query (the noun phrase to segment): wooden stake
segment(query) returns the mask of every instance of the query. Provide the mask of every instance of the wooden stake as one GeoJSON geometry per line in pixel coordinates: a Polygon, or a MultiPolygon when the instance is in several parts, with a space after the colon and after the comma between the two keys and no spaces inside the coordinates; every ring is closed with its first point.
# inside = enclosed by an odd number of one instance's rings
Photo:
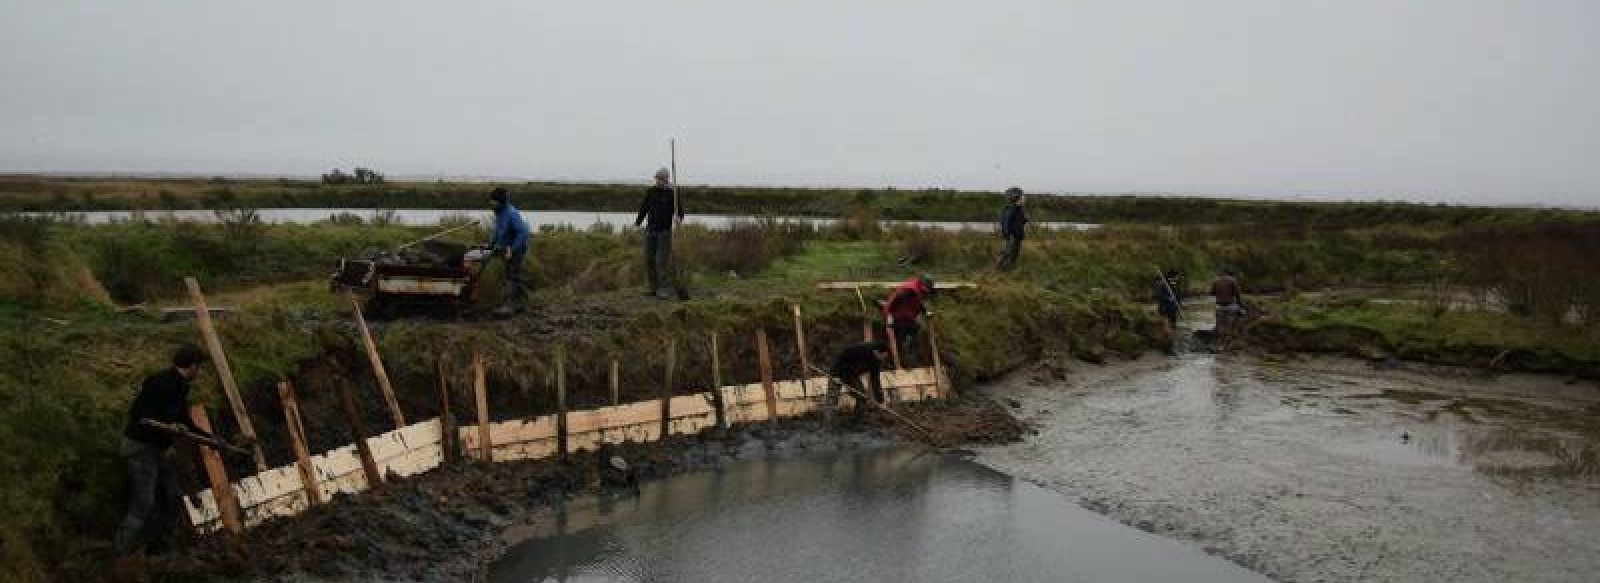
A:
{"type": "Polygon", "coordinates": [[[802,394],[809,397],[810,361],[800,305],[796,303],[791,305],[794,322],[797,347],[801,368],[801,375],[800,379],[802,390],[802,394]]]}
{"type": "Polygon", "coordinates": [[[665,379],[660,398],[660,439],[664,442],[670,433],[671,409],[670,404],[674,382],[674,378],[676,355],[676,338],[669,340],[666,354],[665,373],[665,379]]]}
{"type": "Polygon", "coordinates": [[[760,373],[765,396],[769,425],[775,427],[778,421],[777,400],[768,337],[764,328],[758,328],[757,333],[757,343],[760,373]]]}
{"type": "MultiPolygon", "coordinates": [[[[220,520],[225,531],[231,536],[237,537],[243,530],[242,511],[239,505],[231,482],[228,476],[220,454],[211,448],[196,444],[220,516],[220,520]]],[[[201,405],[192,405],[190,409],[191,418],[197,427],[209,433],[213,432],[206,410],[201,405]]]]}
{"type": "Polygon", "coordinates": [[[355,319],[359,329],[372,370],[383,397],[388,407],[396,429],[405,427],[405,420],[396,398],[394,390],[362,312],[360,303],[354,294],[347,294],[352,306],[355,319]]]}
{"type": "Polygon", "coordinates": [[[370,446],[367,441],[367,434],[364,422],[361,417],[352,391],[347,383],[336,383],[340,394],[341,407],[354,436],[354,442],[362,465],[362,469],[369,489],[377,489],[382,483],[383,477],[374,459],[370,446]]]}
{"type": "Polygon", "coordinates": [[[716,427],[723,429],[727,428],[726,406],[723,397],[723,387],[720,362],[720,352],[718,344],[718,336],[717,332],[712,332],[710,338],[710,353],[713,379],[712,402],[716,427]]]}
{"type": "Polygon", "coordinates": [[[929,317],[927,321],[929,344],[933,369],[936,397],[944,397],[947,390],[951,396],[955,396],[953,389],[944,385],[945,376],[938,344],[935,318],[929,317]]]}
{"type": "Polygon", "coordinates": [[[610,376],[609,374],[611,405],[620,405],[620,378],[619,363],[617,359],[612,359],[610,369],[610,376]]]}
{"type": "Polygon", "coordinates": [[[490,433],[490,420],[486,392],[486,379],[485,364],[481,353],[475,352],[473,364],[474,368],[474,388],[478,421],[480,453],[481,460],[486,463],[492,463],[492,445],[490,433]]]}
{"type": "Polygon", "coordinates": [[[885,330],[889,349],[895,369],[900,371],[903,367],[898,347],[898,338],[892,326],[888,324],[886,319],[886,323],[885,330]]]}
{"type": "Polygon", "coordinates": [[[219,337],[212,324],[209,307],[197,281],[194,277],[186,277],[185,282],[195,309],[196,322],[207,350],[214,365],[240,431],[245,437],[254,442],[254,456],[258,472],[265,472],[268,468],[263,448],[256,439],[256,433],[228,362],[219,337]]]}
{"type": "Polygon", "coordinates": [[[451,408],[451,396],[443,356],[436,356],[436,366],[439,386],[440,408],[439,414],[441,437],[440,441],[443,458],[446,463],[453,463],[461,459],[459,432],[451,408]]]}
{"type": "Polygon", "coordinates": [[[278,386],[280,400],[284,410],[286,427],[290,437],[291,447],[296,459],[296,465],[299,471],[309,508],[324,501],[320,487],[320,482],[315,472],[306,442],[306,436],[295,393],[291,384],[287,381],[282,381],[278,386]]]}
{"type": "Polygon", "coordinates": [[[873,339],[873,333],[872,316],[869,310],[859,287],[854,287],[863,315],[863,322],[862,326],[863,342],[871,342],[873,339]]]}
{"type": "Polygon", "coordinates": [[[565,364],[565,352],[564,347],[557,346],[556,351],[556,395],[558,408],[557,425],[557,435],[558,455],[560,460],[566,461],[568,457],[568,427],[566,393],[567,393],[565,364]]]}

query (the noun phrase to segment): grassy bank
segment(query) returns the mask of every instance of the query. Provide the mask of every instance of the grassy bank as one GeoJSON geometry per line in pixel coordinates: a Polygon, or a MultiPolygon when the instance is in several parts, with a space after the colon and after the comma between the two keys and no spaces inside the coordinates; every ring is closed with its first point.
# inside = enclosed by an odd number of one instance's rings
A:
{"type": "MultiPolygon", "coordinates": [[[[25,175],[0,176],[0,211],[62,211],[138,209],[288,208],[303,207],[485,209],[487,183],[399,182],[377,185],[325,185],[315,181],[290,180],[69,178],[25,175]]],[[[1058,221],[1182,225],[1246,223],[1341,228],[1386,224],[1451,226],[1562,221],[1600,223],[1600,213],[1548,209],[1499,208],[1384,202],[1296,202],[1140,195],[1061,195],[1033,196],[1029,207],[1035,221],[1058,221]]],[[[915,220],[996,221],[1004,197],[998,192],[939,189],[912,190],[860,188],[715,187],[686,185],[684,199],[691,213],[836,217],[861,208],[888,219],[915,220]]],[[[531,182],[510,184],[520,208],[531,210],[636,211],[642,196],[643,185],[531,182]]]]}
{"type": "MultiPolygon", "coordinates": [[[[678,354],[673,391],[690,392],[712,384],[710,336],[719,336],[723,383],[756,381],[755,329],[768,330],[779,377],[800,376],[790,304],[803,305],[812,361],[818,363],[860,336],[862,309],[854,293],[816,290],[818,280],[898,280],[924,270],[943,280],[974,280],[980,286],[934,299],[943,356],[962,385],[996,377],[1045,353],[1068,352],[1087,360],[1136,355],[1165,343],[1146,297],[1157,267],[1184,267],[1200,289],[1214,268],[1227,264],[1243,271],[1248,289],[1298,291],[1328,287],[1470,287],[1530,306],[1503,314],[1530,327],[1500,342],[1520,341],[1531,350],[1562,349],[1545,331],[1551,311],[1576,314],[1580,326],[1595,312],[1592,297],[1555,291],[1580,288],[1583,270],[1502,273],[1478,240],[1434,226],[1365,224],[1349,228],[1117,225],[1093,231],[1043,234],[1028,239],[1019,269],[1000,275],[990,269],[1001,245],[992,234],[897,227],[884,230],[857,206],[839,227],[826,229],[753,221],[725,231],[685,228],[676,241],[681,276],[693,298],[681,303],[645,299],[635,230],[551,229],[532,236],[533,313],[512,320],[411,318],[375,324],[378,342],[409,418],[436,415],[439,364],[454,388],[458,415],[473,409],[462,389],[471,352],[482,351],[490,363],[490,401],[497,420],[553,411],[553,357],[559,347],[567,353],[572,407],[584,407],[608,401],[607,378],[611,359],[620,360],[624,401],[660,395],[668,345],[678,354]]],[[[100,226],[11,218],[0,220],[0,259],[15,267],[0,274],[0,438],[11,445],[0,453],[0,470],[16,478],[0,486],[0,578],[48,581],[62,559],[92,555],[120,513],[116,437],[137,381],[162,365],[173,345],[196,338],[192,321],[163,321],[155,312],[120,309],[131,304],[183,305],[181,277],[197,275],[216,304],[233,309],[218,325],[271,461],[289,460],[274,383],[293,380],[301,396],[313,449],[326,449],[352,441],[332,398],[339,383],[354,386],[370,428],[390,426],[351,324],[347,303],[327,293],[323,280],[335,259],[421,237],[436,228],[364,224],[264,225],[237,214],[220,226],[138,221],[100,226]]],[[[1427,316],[1370,315],[1373,306],[1290,304],[1286,325],[1301,331],[1357,322],[1402,344],[1430,324],[1427,316]]],[[[1581,260],[1592,230],[1552,230],[1507,231],[1505,245],[1534,245],[1547,263],[1581,260]]],[[[209,373],[193,398],[210,407],[224,434],[234,430],[209,373]]],[[[452,237],[461,244],[483,240],[485,233],[462,231],[452,237]]],[[[927,352],[906,355],[914,366],[928,363],[927,352]]],[[[188,467],[188,488],[200,482],[188,467]]]]}
{"type": "Polygon", "coordinates": [[[1379,299],[1358,297],[1340,299],[1316,298],[1275,304],[1282,317],[1256,324],[1251,331],[1255,342],[1268,349],[1341,354],[1365,359],[1399,359],[1480,369],[1490,372],[1536,372],[1600,379],[1600,331],[1576,322],[1553,323],[1484,307],[1421,299],[1379,299]]]}

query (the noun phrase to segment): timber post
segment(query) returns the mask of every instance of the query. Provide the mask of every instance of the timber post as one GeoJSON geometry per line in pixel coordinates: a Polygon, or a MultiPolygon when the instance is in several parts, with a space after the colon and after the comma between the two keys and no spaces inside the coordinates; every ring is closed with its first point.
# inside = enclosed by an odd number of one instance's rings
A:
{"type": "Polygon", "coordinates": [[[241,433],[253,442],[253,453],[258,472],[265,472],[269,468],[261,445],[256,439],[256,433],[217,333],[211,320],[209,307],[196,278],[186,276],[185,283],[195,308],[196,321],[204,343],[212,361],[241,433]]]}

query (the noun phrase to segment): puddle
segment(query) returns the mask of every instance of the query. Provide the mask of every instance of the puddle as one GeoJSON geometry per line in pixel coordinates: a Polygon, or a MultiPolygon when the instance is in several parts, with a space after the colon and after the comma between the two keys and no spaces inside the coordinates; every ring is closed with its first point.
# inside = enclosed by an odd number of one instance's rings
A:
{"type": "Polygon", "coordinates": [[[686,474],[645,485],[637,497],[594,497],[571,501],[563,510],[522,529],[521,538],[488,571],[489,582],[654,582],[994,581],[1249,583],[1269,579],[1187,545],[1125,526],[1076,505],[1060,495],[968,461],[901,448],[884,448],[795,459],[744,463],[720,470],[686,474]]]}

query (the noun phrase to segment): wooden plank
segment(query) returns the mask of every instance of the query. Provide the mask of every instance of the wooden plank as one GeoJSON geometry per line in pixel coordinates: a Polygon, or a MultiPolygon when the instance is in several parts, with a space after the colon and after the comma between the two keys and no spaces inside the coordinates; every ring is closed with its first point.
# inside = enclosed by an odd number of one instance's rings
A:
{"type": "MultiPolygon", "coordinates": [[[[870,281],[840,281],[836,282],[821,282],[816,285],[818,290],[844,290],[862,287],[892,288],[901,284],[904,281],[880,281],[876,282],[870,281]]],[[[971,282],[950,282],[938,281],[934,286],[936,290],[970,289],[977,288],[978,284],[971,282]]]]}
{"type": "Polygon", "coordinates": [[[368,359],[377,383],[388,408],[396,429],[406,426],[403,414],[398,404],[393,387],[368,326],[364,318],[359,299],[353,294],[346,294],[352,305],[353,314],[360,332],[368,359]]]}
{"type": "Polygon", "coordinates": [[[354,437],[354,444],[360,458],[363,475],[369,488],[375,488],[382,482],[383,477],[378,468],[367,439],[366,427],[360,415],[351,389],[347,383],[336,383],[340,394],[341,407],[354,437]]]}
{"type": "Polygon", "coordinates": [[[671,409],[671,398],[673,389],[676,358],[676,350],[677,342],[675,338],[669,340],[666,353],[665,368],[665,376],[660,395],[660,435],[664,437],[670,434],[670,423],[672,418],[671,409]]]}
{"type": "Polygon", "coordinates": [[[217,373],[241,433],[254,443],[253,450],[257,471],[266,471],[268,467],[262,446],[256,438],[256,433],[238,388],[218,335],[211,320],[210,310],[196,278],[186,276],[185,283],[195,308],[196,323],[217,373]]]}
{"type": "Polygon", "coordinates": [[[726,429],[728,425],[725,402],[723,397],[720,352],[718,344],[718,333],[713,331],[710,336],[710,355],[714,388],[710,393],[714,410],[714,425],[720,429],[726,429]]]}
{"type": "Polygon", "coordinates": [[[761,381],[766,402],[767,417],[769,424],[775,427],[778,419],[777,402],[775,391],[770,350],[767,333],[764,328],[758,328],[757,333],[757,343],[760,373],[761,381]]]}
{"type": "Polygon", "coordinates": [[[285,423],[291,442],[291,447],[296,459],[295,465],[299,473],[308,504],[315,505],[324,501],[316,474],[310,460],[309,450],[306,443],[305,431],[298,407],[297,399],[292,386],[287,380],[278,384],[280,398],[285,414],[285,423]]]}
{"type": "Polygon", "coordinates": [[[487,464],[493,461],[492,442],[490,438],[489,415],[486,392],[486,377],[484,360],[481,353],[475,352],[473,357],[474,375],[474,389],[478,422],[480,459],[487,464]]]}
{"type": "MultiPolygon", "coordinates": [[[[197,446],[212,494],[216,501],[221,522],[225,530],[232,536],[237,536],[242,533],[244,527],[241,518],[241,511],[233,487],[228,477],[220,453],[208,447],[197,446]]],[[[205,409],[199,405],[192,405],[190,409],[190,416],[197,427],[209,433],[213,430],[205,409]]]]}
{"type": "Polygon", "coordinates": [[[566,397],[567,390],[566,383],[565,358],[565,348],[557,346],[556,351],[556,382],[558,411],[557,424],[557,446],[559,458],[565,462],[568,457],[568,417],[566,397]]]}
{"type": "Polygon", "coordinates": [[[791,304],[795,329],[796,343],[803,376],[801,382],[803,392],[809,394],[809,386],[804,379],[810,376],[811,364],[808,353],[808,348],[803,323],[801,308],[799,303],[791,304]]]}

